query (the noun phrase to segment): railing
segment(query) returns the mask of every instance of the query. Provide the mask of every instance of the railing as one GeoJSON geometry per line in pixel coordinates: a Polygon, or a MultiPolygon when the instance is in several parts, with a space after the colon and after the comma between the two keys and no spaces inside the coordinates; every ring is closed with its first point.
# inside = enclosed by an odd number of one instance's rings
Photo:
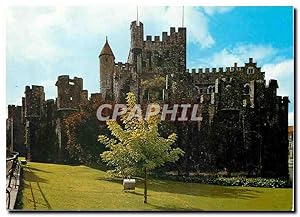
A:
{"type": "Polygon", "coordinates": [[[17,152],[13,152],[13,157],[7,158],[6,161],[6,178],[8,179],[8,183],[6,187],[7,201],[7,208],[8,210],[11,206],[10,207],[11,201],[11,192],[13,187],[11,186],[12,182],[12,178],[16,179],[15,180],[14,187],[16,190],[17,186],[17,175],[16,173],[19,169],[19,165],[18,161],[19,153],[17,152]]]}

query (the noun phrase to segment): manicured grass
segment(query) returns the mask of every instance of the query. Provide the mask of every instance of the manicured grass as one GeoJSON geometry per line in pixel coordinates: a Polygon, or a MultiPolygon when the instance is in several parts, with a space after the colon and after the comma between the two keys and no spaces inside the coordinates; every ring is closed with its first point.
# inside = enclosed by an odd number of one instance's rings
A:
{"type": "Polygon", "coordinates": [[[247,211],[256,210],[260,211],[265,210],[271,211],[280,210],[288,211],[292,209],[292,189],[278,189],[246,187],[230,187],[168,181],[154,180],[149,181],[148,204],[143,204],[143,184],[141,180],[138,180],[135,192],[122,192],[123,187],[121,181],[114,181],[108,178],[105,172],[84,166],[75,166],[51,164],[35,163],[30,162],[24,169],[24,178],[25,180],[22,201],[24,210],[98,210],[102,211],[115,210],[148,210],[171,211],[233,211],[238,210],[247,211]]]}

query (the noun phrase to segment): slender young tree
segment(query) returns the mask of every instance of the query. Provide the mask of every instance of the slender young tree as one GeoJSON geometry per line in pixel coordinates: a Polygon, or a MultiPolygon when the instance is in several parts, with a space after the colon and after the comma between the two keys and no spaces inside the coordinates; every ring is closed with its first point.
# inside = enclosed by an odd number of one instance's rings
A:
{"type": "Polygon", "coordinates": [[[185,153],[179,148],[170,147],[175,143],[177,137],[175,133],[171,134],[166,138],[161,137],[158,131],[158,125],[160,122],[159,114],[153,115],[146,119],[142,118],[136,114],[136,96],[130,92],[127,95],[127,111],[123,110],[123,114],[121,116],[121,125],[115,120],[108,120],[107,123],[108,127],[112,134],[113,138],[109,138],[104,135],[100,135],[98,139],[100,143],[105,144],[108,150],[104,152],[100,155],[103,161],[107,162],[108,166],[115,168],[109,171],[110,173],[120,175],[124,178],[139,174],[143,174],[144,178],[144,203],[147,203],[147,178],[149,171],[164,165],[167,162],[175,162],[185,153]]]}

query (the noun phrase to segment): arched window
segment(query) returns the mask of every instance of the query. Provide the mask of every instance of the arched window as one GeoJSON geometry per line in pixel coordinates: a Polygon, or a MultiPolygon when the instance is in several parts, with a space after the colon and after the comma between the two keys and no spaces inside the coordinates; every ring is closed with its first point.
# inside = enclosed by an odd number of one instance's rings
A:
{"type": "Polygon", "coordinates": [[[207,90],[207,94],[211,94],[210,93],[211,86],[208,86],[207,90]]]}
{"type": "Polygon", "coordinates": [[[226,91],[230,91],[231,87],[231,85],[226,85],[225,89],[226,91]]]}
{"type": "Polygon", "coordinates": [[[215,87],[212,85],[210,86],[208,86],[207,93],[210,94],[214,92],[215,87]]]}
{"type": "Polygon", "coordinates": [[[247,95],[250,94],[250,85],[248,83],[244,85],[243,90],[243,94],[247,95]]]}
{"type": "Polygon", "coordinates": [[[196,90],[198,94],[201,93],[201,89],[197,86],[196,87],[195,85],[194,90],[196,90]]]}

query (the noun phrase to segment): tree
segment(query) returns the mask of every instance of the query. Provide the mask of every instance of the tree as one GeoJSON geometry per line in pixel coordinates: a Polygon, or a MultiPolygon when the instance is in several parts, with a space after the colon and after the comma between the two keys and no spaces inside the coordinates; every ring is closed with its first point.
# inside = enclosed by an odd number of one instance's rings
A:
{"type": "Polygon", "coordinates": [[[151,116],[147,119],[144,119],[135,115],[132,115],[136,105],[136,96],[130,92],[127,95],[127,110],[121,117],[121,125],[115,120],[108,120],[107,123],[108,127],[112,134],[113,138],[109,138],[103,135],[99,135],[99,142],[105,144],[108,149],[100,155],[103,161],[107,162],[107,166],[111,166],[115,169],[108,171],[112,174],[120,175],[123,177],[129,177],[134,175],[143,174],[144,178],[144,203],[147,203],[147,176],[150,171],[158,167],[162,166],[167,162],[175,162],[185,153],[179,148],[174,148],[170,147],[175,143],[177,137],[175,133],[169,135],[167,139],[160,136],[158,130],[158,125],[160,121],[158,114],[151,116]]]}
{"type": "Polygon", "coordinates": [[[101,97],[95,97],[86,105],[80,104],[81,110],[70,114],[64,119],[63,124],[63,130],[66,134],[66,138],[67,142],[65,148],[66,153],[65,158],[69,163],[81,163],[89,166],[96,167],[102,166],[102,163],[99,158],[99,154],[104,151],[104,147],[99,146],[97,140],[99,133],[106,134],[108,130],[107,129],[105,122],[101,122],[96,118],[95,114],[98,108],[101,104],[101,97]]]}

